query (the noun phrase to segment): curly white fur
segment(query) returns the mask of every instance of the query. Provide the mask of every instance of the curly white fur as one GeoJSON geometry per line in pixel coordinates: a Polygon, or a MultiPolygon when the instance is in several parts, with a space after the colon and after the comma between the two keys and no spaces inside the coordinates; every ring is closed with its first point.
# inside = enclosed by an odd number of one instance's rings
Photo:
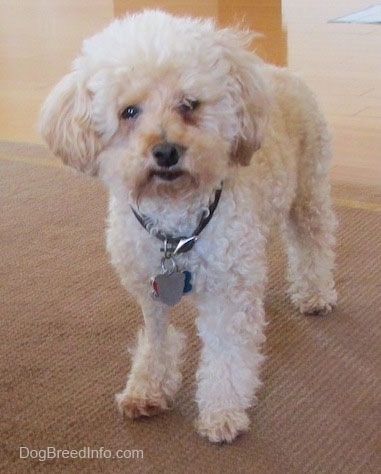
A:
{"type": "Polygon", "coordinates": [[[198,431],[214,442],[230,441],[249,428],[247,409],[253,404],[258,386],[265,319],[263,301],[266,278],[266,244],[270,229],[276,221],[280,224],[288,252],[291,299],[303,313],[329,312],[337,301],[332,277],[335,218],[331,208],[327,176],[330,154],[327,127],[312,94],[302,82],[288,71],[265,64],[246,47],[252,35],[235,29],[218,29],[211,20],[174,17],[159,11],[146,11],[115,21],[104,31],[84,42],[81,56],[74,62],[73,69],[53,90],[45,102],[41,115],[41,131],[53,151],[72,167],[101,177],[109,188],[110,198],[107,243],[112,262],[126,287],[138,300],[144,316],[145,328],[140,334],[126,388],[117,398],[120,409],[129,417],[148,416],[167,408],[182,383],[180,367],[185,337],[167,323],[167,307],[150,297],[150,278],[160,272],[161,243],[142,228],[131,211],[131,205],[149,217],[160,229],[173,235],[191,235],[215,191],[223,183],[222,197],[214,216],[191,251],[176,257],[177,266],[193,273],[193,299],[199,310],[197,325],[203,345],[197,377],[198,431]],[[180,175],[171,181],[162,178],[151,148],[160,143],[177,143],[185,151],[174,168],[180,175]],[[135,106],[136,115],[123,119],[126,106],[135,106]],[[183,108],[192,101],[198,101],[194,110],[183,108]]]}

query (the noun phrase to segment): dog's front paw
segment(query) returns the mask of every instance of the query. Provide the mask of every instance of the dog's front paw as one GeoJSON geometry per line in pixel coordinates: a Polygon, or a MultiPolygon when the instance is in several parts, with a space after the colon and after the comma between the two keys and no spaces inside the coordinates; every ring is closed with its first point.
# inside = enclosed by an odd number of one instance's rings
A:
{"type": "Polygon", "coordinates": [[[331,312],[336,305],[337,301],[337,296],[334,290],[327,298],[323,298],[323,297],[319,295],[315,295],[305,299],[299,303],[299,309],[302,314],[311,315],[325,315],[331,312]]]}
{"type": "Polygon", "coordinates": [[[131,419],[136,419],[142,417],[149,417],[157,415],[161,412],[168,409],[167,399],[164,396],[156,399],[142,398],[135,397],[123,392],[116,395],[116,402],[120,412],[122,413],[122,415],[131,419]]]}
{"type": "Polygon", "coordinates": [[[208,412],[200,414],[195,424],[198,432],[201,436],[207,437],[213,443],[231,442],[239,435],[249,430],[249,419],[245,411],[240,409],[236,410],[223,410],[210,413],[208,412]]]}

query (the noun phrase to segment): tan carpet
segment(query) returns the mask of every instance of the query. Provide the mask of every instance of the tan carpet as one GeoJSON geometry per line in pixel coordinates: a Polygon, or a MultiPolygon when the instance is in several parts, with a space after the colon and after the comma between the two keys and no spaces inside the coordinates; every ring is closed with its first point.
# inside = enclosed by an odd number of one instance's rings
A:
{"type": "Polygon", "coordinates": [[[186,330],[189,336],[183,388],[172,411],[156,418],[135,422],[121,420],[114,404],[114,394],[123,387],[129,366],[127,346],[133,345],[136,331],[141,323],[138,308],[121,287],[108,262],[104,249],[104,224],[106,209],[106,195],[100,183],[60,167],[42,147],[2,142],[0,146],[0,284],[0,366],[1,370],[0,411],[0,471],[6,473],[236,473],[281,474],[291,473],[368,474],[381,472],[380,447],[381,275],[381,190],[340,185],[333,187],[340,223],[338,239],[337,284],[341,303],[330,317],[303,317],[296,313],[286,297],[282,256],[276,243],[270,251],[271,275],[267,296],[268,327],[266,349],[268,357],[263,369],[264,387],[260,390],[258,407],[250,412],[252,430],[231,445],[215,446],[197,436],[192,425],[196,413],[194,376],[199,348],[193,325],[194,313],[186,302],[173,312],[174,324],[186,330]],[[75,450],[104,448],[106,455],[116,455],[117,450],[144,450],[142,459],[20,459],[21,446],[40,451],[41,458],[47,448],[75,450]]]}

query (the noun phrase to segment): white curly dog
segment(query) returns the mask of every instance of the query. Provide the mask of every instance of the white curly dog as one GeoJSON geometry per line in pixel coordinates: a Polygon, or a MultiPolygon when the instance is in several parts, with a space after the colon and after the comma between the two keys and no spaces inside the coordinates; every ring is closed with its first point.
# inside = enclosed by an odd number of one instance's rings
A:
{"type": "Polygon", "coordinates": [[[249,419],[246,410],[255,403],[255,392],[260,384],[259,375],[265,318],[263,302],[266,279],[266,244],[272,224],[279,223],[287,250],[291,300],[302,313],[328,313],[337,300],[333,279],[335,218],[331,208],[327,171],[330,159],[329,139],[326,124],[312,94],[300,79],[287,70],[263,63],[248,47],[254,35],[234,28],[218,29],[212,20],[176,17],[163,12],[149,10],[116,20],[103,31],[84,42],[81,54],[75,61],[72,69],[51,92],[42,109],[40,122],[41,132],[51,149],[69,166],[104,179],[110,194],[107,247],[122,283],[137,300],[143,312],[145,327],[140,333],[126,387],[117,397],[119,409],[130,418],[153,415],[168,408],[180,386],[184,336],[168,322],[168,308],[188,293],[198,309],[197,328],[203,344],[197,376],[198,432],[213,442],[229,442],[248,429],[249,419]]]}

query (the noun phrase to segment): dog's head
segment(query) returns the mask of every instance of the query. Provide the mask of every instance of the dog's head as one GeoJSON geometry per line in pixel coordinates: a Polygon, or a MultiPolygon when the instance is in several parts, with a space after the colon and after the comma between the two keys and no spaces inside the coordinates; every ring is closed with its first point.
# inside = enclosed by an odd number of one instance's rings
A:
{"type": "Polygon", "coordinates": [[[154,195],[159,192],[176,194],[218,185],[226,176],[233,165],[248,165],[255,150],[260,147],[266,124],[270,100],[260,69],[260,60],[245,48],[251,38],[250,34],[234,29],[216,29],[212,21],[175,17],[159,11],[146,11],[114,22],[102,32],[84,42],[81,55],[74,63],[72,72],[62,79],[47,98],[41,113],[40,126],[41,132],[51,148],[68,165],[93,175],[100,174],[109,184],[136,199],[146,194],[154,195]]]}

